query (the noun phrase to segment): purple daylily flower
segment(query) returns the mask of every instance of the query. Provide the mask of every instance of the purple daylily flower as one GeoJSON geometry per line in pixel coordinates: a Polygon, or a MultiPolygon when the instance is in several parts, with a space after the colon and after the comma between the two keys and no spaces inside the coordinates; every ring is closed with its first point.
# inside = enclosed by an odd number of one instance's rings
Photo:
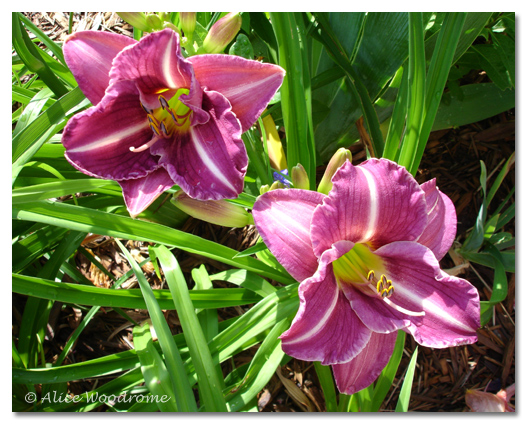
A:
{"type": "Polygon", "coordinates": [[[269,191],[258,198],[253,210],[255,224],[267,246],[291,275],[300,282],[299,290],[300,306],[289,330],[281,335],[282,347],[287,354],[306,361],[317,361],[332,366],[339,392],[351,394],[369,386],[380,374],[393,352],[398,328],[411,334],[419,344],[437,348],[474,343],[477,339],[476,330],[480,325],[478,292],[468,281],[447,274],[440,269],[439,260],[448,252],[456,233],[456,214],[452,201],[435,187],[435,179],[420,185],[404,168],[386,159],[372,159],[354,167],[348,160],[338,169],[332,180],[333,186],[328,195],[300,189],[286,189],[269,191]]]}
{"type": "Polygon", "coordinates": [[[91,176],[115,180],[121,185],[128,210],[134,216],[144,210],[165,190],[176,184],[191,197],[202,200],[214,200],[237,197],[242,190],[248,159],[241,136],[258,118],[282,83],[285,71],[278,66],[227,55],[203,55],[185,58],[181,54],[178,34],[169,29],[147,35],[138,42],[127,37],[106,32],[86,31],[73,34],[64,45],[65,58],[81,89],[94,106],[72,118],[65,128],[62,141],[66,149],[66,158],[74,167],[91,176]]]}

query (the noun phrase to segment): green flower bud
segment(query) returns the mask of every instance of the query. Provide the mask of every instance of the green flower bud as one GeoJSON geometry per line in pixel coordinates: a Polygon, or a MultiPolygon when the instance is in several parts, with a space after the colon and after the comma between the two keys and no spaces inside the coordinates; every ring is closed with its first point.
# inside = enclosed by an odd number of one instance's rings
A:
{"type": "Polygon", "coordinates": [[[146,16],[146,20],[147,24],[150,28],[149,32],[150,31],[157,31],[162,29],[163,28],[161,19],[160,18],[157,14],[150,14],[146,16]]]}
{"type": "Polygon", "coordinates": [[[267,185],[262,185],[259,190],[260,194],[261,195],[269,191],[270,190],[270,186],[266,184],[267,185]]]}
{"type": "Polygon", "coordinates": [[[180,29],[176,26],[170,22],[164,22],[163,24],[163,28],[169,28],[178,33],[179,35],[180,33],[180,29]]]}
{"type": "Polygon", "coordinates": [[[117,12],[118,16],[120,16],[123,20],[139,30],[147,32],[151,31],[151,27],[147,23],[146,15],[142,12],[117,12]]]}
{"type": "Polygon", "coordinates": [[[180,14],[179,14],[183,32],[184,32],[185,37],[186,37],[190,40],[192,40],[192,36],[195,30],[196,24],[196,12],[180,12],[180,14]]]}
{"type": "Polygon", "coordinates": [[[278,181],[274,181],[272,185],[270,186],[270,190],[281,189],[285,188],[286,187],[282,182],[278,181]]]}
{"type": "Polygon", "coordinates": [[[203,46],[206,53],[221,53],[231,41],[235,38],[241,27],[242,23],[242,18],[239,13],[231,12],[226,15],[215,23],[209,31],[204,41],[203,46]]]}
{"type": "Polygon", "coordinates": [[[243,207],[235,205],[225,200],[216,200],[202,201],[191,198],[180,190],[175,193],[171,201],[174,205],[189,215],[193,217],[210,223],[227,227],[244,227],[249,224],[253,224],[252,215],[246,211],[243,207]]]}
{"type": "Polygon", "coordinates": [[[292,168],[292,180],[294,188],[309,190],[310,186],[309,178],[304,168],[301,164],[298,164],[292,168]]]}
{"type": "Polygon", "coordinates": [[[170,22],[170,13],[166,12],[159,12],[158,15],[160,18],[162,22],[170,22]]]}
{"type": "Polygon", "coordinates": [[[352,155],[349,150],[344,148],[339,148],[336,152],[332,157],[329,162],[322,178],[317,189],[317,191],[324,194],[328,194],[332,188],[333,184],[332,184],[331,180],[337,170],[344,164],[346,160],[352,161],[352,155]]]}

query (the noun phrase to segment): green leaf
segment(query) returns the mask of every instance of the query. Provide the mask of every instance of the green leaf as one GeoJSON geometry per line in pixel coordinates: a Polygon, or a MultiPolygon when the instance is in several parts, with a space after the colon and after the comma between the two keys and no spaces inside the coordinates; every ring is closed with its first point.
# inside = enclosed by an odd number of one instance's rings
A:
{"type": "Polygon", "coordinates": [[[85,98],[80,89],[76,88],[68,93],[43,112],[28,126],[14,137],[12,141],[12,155],[13,169],[12,174],[14,180],[22,168],[48,139],[62,129],[66,122],[66,114],[69,112],[74,112],[85,105],[89,103],[85,98]]]}
{"type": "Polygon", "coordinates": [[[426,94],[424,106],[425,110],[422,126],[420,130],[418,143],[410,170],[411,174],[415,175],[422,158],[438,109],[441,99],[441,94],[444,90],[449,73],[451,68],[456,46],[460,37],[466,17],[467,13],[448,13],[443,22],[427,74],[426,83],[426,94]]]}
{"type": "Polygon", "coordinates": [[[157,404],[158,408],[163,412],[176,412],[179,410],[176,401],[176,397],[171,383],[169,374],[161,356],[154,347],[150,330],[150,321],[145,321],[142,326],[135,326],[133,329],[133,342],[141,364],[141,371],[145,380],[145,384],[152,394],[158,399],[157,404]],[[166,400],[164,403],[160,400],[166,400]]]}
{"type": "MultiPolygon", "coordinates": [[[[137,309],[145,309],[146,305],[139,289],[116,290],[91,286],[52,281],[35,277],[12,274],[12,292],[32,296],[39,298],[81,305],[115,307],[137,309]]],[[[220,308],[237,305],[252,304],[262,299],[253,292],[242,288],[219,288],[201,291],[195,290],[190,293],[195,308],[220,308]]],[[[173,310],[173,304],[169,290],[154,290],[154,296],[161,307],[166,310],[173,310]]]]}
{"type": "Polygon", "coordinates": [[[30,71],[38,74],[39,76],[58,98],[67,94],[67,89],[57,77],[42,58],[37,47],[33,44],[28,35],[19,18],[21,14],[13,11],[12,16],[12,28],[13,34],[12,39],[13,45],[20,58],[29,69],[30,71]]]}
{"type": "Polygon", "coordinates": [[[210,280],[222,280],[227,281],[233,284],[241,286],[250,290],[263,297],[265,297],[277,291],[277,288],[272,285],[264,279],[257,275],[246,270],[229,269],[210,276],[210,280]]]}
{"type": "Polygon", "coordinates": [[[515,91],[510,89],[502,91],[493,83],[480,83],[478,84],[472,84],[460,87],[463,97],[461,101],[450,92],[444,93],[436,116],[432,131],[461,126],[486,119],[506,111],[515,107],[515,91]]]}
{"type": "Polygon", "coordinates": [[[235,267],[243,268],[284,283],[288,283],[292,281],[290,277],[252,257],[233,258],[237,253],[237,251],[211,241],[206,240],[197,236],[154,223],[134,219],[91,209],[69,205],[62,203],[53,203],[46,201],[20,204],[17,208],[13,208],[13,218],[53,224],[62,227],[99,234],[107,235],[130,240],[138,240],[162,244],[183,249],[191,253],[205,256],[235,267]]]}
{"type": "Polygon", "coordinates": [[[238,411],[253,400],[257,395],[270,380],[285,355],[281,348],[281,343],[279,337],[289,326],[289,320],[283,319],[274,326],[261,345],[255,354],[241,382],[233,388],[228,388],[228,392],[226,399],[229,407],[229,411],[238,411]]]}
{"type": "Polygon", "coordinates": [[[513,87],[514,84],[504,63],[503,58],[498,49],[497,46],[490,44],[479,44],[471,47],[471,50],[478,55],[480,67],[484,70],[491,80],[502,90],[513,87]]]}
{"type": "Polygon", "coordinates": [[[397,403],[395,411],[398,412],[407,412],[410,398],[411,394],[412,386],[416,363],[417,356],[418,352],[418,346],[417,346],[409,363],[405,376],[397,403]]]}
{"type": "Polygon", "coordinates": [[[100,179],[81,179],[77,180],[64,180],[50,183],[46,183],[15,189],[12,192],[12,201],[13,205],[28,202],[33,202],[41,200],[60,197],[81,192],[98,192],[98,189],[112,187],[118,190],[119,188],[116,182],[100,179]]]}
{"type": "Polygon", "coordinates": [[[383,370],[377,380],[375,385],[371,403],[369,407],[368,411],[376,412],[380,409],[382,404],[391,388],[393,382],[400,364],[404,348],[406,332],[399,330],[396,341],[393,353],[388,363],[383,370]]]}
{"type": "Polygon", "coordinates": [[[152,289],[148,283],[142,271],[130,254],[120,241],[116,240],[117,244],[125,255],[138,280],[142,294],[155,330],[165,358],[167,370],[172,383],[178,410],[182,412],[191,412],[197,410],[193,392],[189,382],[187,376],[178,348],[175,343],[162,311],[156,300],[152,289]]]}
{"type": "Polygon", "coordinates": [[[237,36],[235,43],[232,44],[229,50],[229,55],[236,55],[250,60],[254,60],[254,55],[253,48],[250,41],[246,35],[240,32],[237,36]]]}
{"type": "Polygon", "coordinates": [[[508,284],[505,267],[504,266],[504,261],[501,254],[494,246],[490,246],[488,249],[494,260],[494,276],[492,294],[488,302],[481,302],[481,326],[484,326],[489,320],[491,318],[493,307],[506,299],[508,292],[508,284]]]}
{"type": "Polygon", "coordinates": [[[323,392],[326,404],[326,412],[337,412],[337,403],[335,386],[333,377],[332,372],[330,366],[323,365],[319,362],[314,362],[314,366],[323,392]]]}
{"type": "Polygon", "coordinates": [[[189,350],[196,373],[201,396],[201,401],[206,411],[217,412],[227,411],[226,405],[222,392],[222,385],[219,380],[208,346],[198,319],[195,312],[183,274],[177,261],[166,247],[162,246],[154,248],[159,260],[172,296],[189,350]]]}
{"type": "Polygon", "coordinates": [[[416,152],[423,121],[423,114],[425,102],[425,92],[426,70],[424,38],[422,12],[411,12],[409,15],[409,64],[408,68],[409,90],[407,109],[407,116],[405,133],[400,154],[397,162],[411,172],[411,169],[416,152]]]}
{"type": "Polygon", "coordinates": [[[303,165],[309,178],[311,188],[315,189],[315,151],[314,138],[311,117],[311,80],[308,67],[308,54],[304,37],[304,29],[299,22],[300,18],[299,13],[279,12],[271,12],[271,19],[279,47],[279,65],[287,72],[281,87],[281,106],[286,135],[288,168],[291,176],[291,169],[299,163],[303,165]]]}

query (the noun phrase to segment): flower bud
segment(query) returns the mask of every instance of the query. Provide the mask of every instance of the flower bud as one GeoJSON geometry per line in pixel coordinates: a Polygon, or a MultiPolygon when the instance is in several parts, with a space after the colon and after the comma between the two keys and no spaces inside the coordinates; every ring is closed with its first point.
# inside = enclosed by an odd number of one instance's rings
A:
{"type": "Polygon", "coordinates": [[[269,191],[270,190],[270,186],[266,184],[261,186],[259,191],[260,195],[261,195],[269,191]]]}
{"type": "Polygon", "coordinates": [[[147,23],[146,15],[142,12],[117,12],[118,16],[126,22],[139,30],[147,32],[151,31],[151,27],[147,23]]]}
{"type": "Polygon", "coordinates": [[[294,188],[309,190],[310,186],[309,178],[304,168],[301,164],[298,164],[292,168],[292,180],[294,188]]]}
{"type": "MultiPolygon", "coordinates": [[[[168,28],[169,28],[176,32],[181,36],[179,28],[170,22],[164,22],[163,25],[163,29],[168,28]]],[[[183,44],[182,42],[181,44],[183,44]]]]}
{"type": "Polygon", "coordinates": [[[317,191],[321,193],[328,194],[332,188],[333,184],[332,184],[331,180],[337,170],[344,164],[346,160],[352,161],[352,155],[349,150],[344,148],[339,148],[336,152],[332,157],[329,162],[322,178],[317,189],[317,191]]]}
{"type": "Polygon", "coordinates": [[[242,22],[242,18],[238,12],[231,12],[220,19],[211,27],[204,41],[203,46],[206,53],[221,53],[226,47],[235,37],[241,28],[242,22]]]}
{"type": "Polygon", "coordinates": [[[235,205],[225,200],[214,200],[202,201],[191,198],[182,191],[177,191],[171,200],[173,204],[184,212],[193,217],[210,223],[227,227],[243,227],[249,224],[253,224],[252,215],[246,211],[243,207],[235,205]]]}
{"type": "Polygon", "coordinates": [[[190,40],[192,40],[192,36],[195,30],[196,24],[196,12],[180,12],[180,20],[185,37],[186,37],[190,40]]]}
{"type": "Polygon", "coordinates": [[[159,12],[158,15],[160,18],[162,22],[170,22],[170,13],[166,12],[159,12]]]}
{"type": "Polygon", "coordinates": [[[280,181],[276,180],[278,181],[274,181],[270,187],[270,190],[281,189],[285,188],[286,187],[285,184],[280,181]]]}
{"type": "Polygon", "coordinates": [[[277,131],[276,125],[270,113],[262,118],[263,123],[266,136],[267,148],[271,166],[278,170],[287,169],[287,162],[285,153],[277,131]]]}
{"type": "Polygon", "coordinates": [[[151,28],[147,31],[158,31],[162,29],[163,27],[162,22],[159,16],[155,14],[150,14],[146,16],[146,19],[147,25],[151,28]]]}

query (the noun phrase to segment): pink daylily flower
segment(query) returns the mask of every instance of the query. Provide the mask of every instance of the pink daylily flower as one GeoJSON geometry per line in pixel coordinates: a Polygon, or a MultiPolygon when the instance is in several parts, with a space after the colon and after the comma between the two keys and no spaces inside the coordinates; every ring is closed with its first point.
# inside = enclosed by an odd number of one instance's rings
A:
{"type": "Polygon", "coordinates": [[[76,33],[69,37],[64,46],[65,58],[81,89],[94,106],[75,116],[68,122],[62,137],[68,161],[83,173],[100,178],[115,180],[121,185],[128,210],[134,216],[144,210],[165,190],[176,184],[191,197],[202,200],[214,200],[237,197],[242,190],[248,161],[241,135],[253,125],[282,83],[285,71],[278,66],[227,55],[203,55],[185,58],[181,54],[178,34],[169,29],[147,35],[138,42],[127,37],[106,32],[86,31],[76,33]]]}
{"type": "Polygon", "coordinates": [[[267,246],[289,273],[299,282],[300,307],[289,330],[281,335],[282,347],[287,354],[306,361],[317,361],[332,366],[339,392],[351,394],[369,386],[380,374],[393,352],[397,330],[402,329],[412,335],[420,345],[437,348],[474,343],[477,339],[476,330],[480,325],[480,309],[478,292],[468,281],[447,274],[440,269],[439,261],[448,251],[456,234],[456,212],[450,199],[437,189],[433,179],[421,185],[404,168],[387,159],[371,159],[355,167],[347,160],[332,177],[333,186],[328,195],[300,189],[286,189],[269,191],[258,198],[253,210],[255,224],[267,246]]]}

